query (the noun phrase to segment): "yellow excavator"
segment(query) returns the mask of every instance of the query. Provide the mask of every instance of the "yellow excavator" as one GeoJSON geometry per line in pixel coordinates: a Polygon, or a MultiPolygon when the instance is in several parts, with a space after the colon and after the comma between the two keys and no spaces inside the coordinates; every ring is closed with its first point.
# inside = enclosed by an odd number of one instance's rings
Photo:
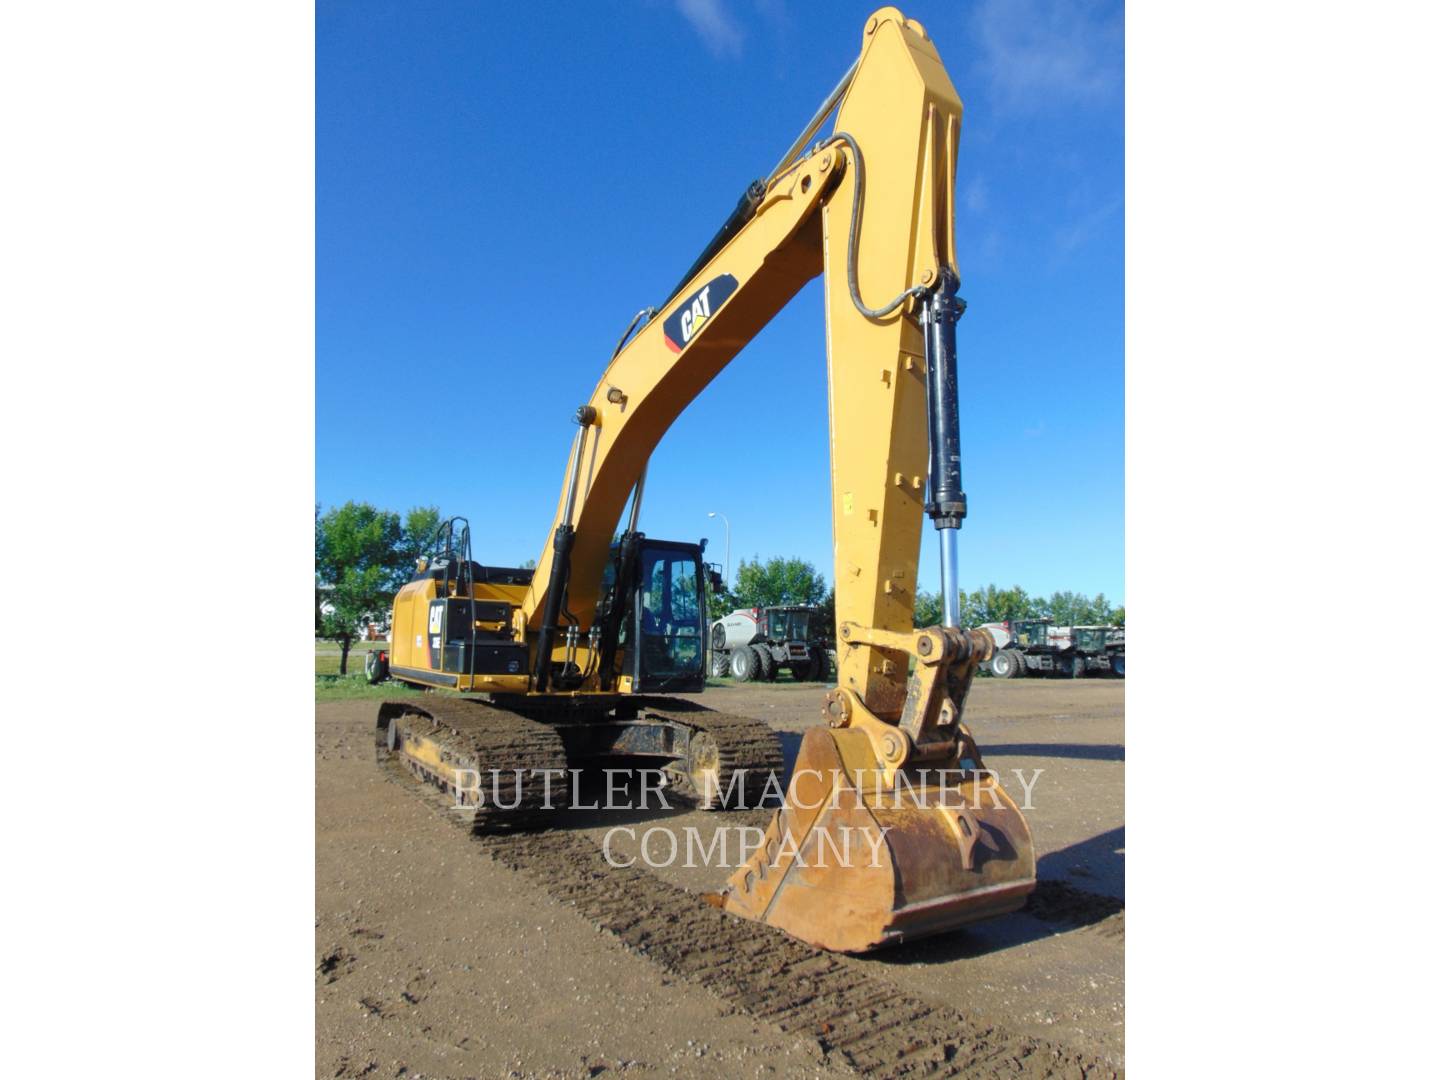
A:
{"type": "Polygon", "coordinates": [[[717,903],[736,916],[763,921],[822,948],[856,953],[1020,908],[1035,884],[1035,853],[1026,820],[984,764],[961,714],[975,671],[995,647],[987,632],[957,625],[957,535],[966,511],[960,464],[955,325],[963,313],[953,240],[955,174],[962,104],[924,27],[887,6],[867,19],[859,56],[773,171],[754,183],[666,301],[632,319],[589,400],[581,406],[550,541],[533,571],[487,567],[471,559],[468,523],[453,518],[394,603],[387,675],[408,684],[456,691],[382,702],[375,735],[382,768],[440,789],[483,830],[542,825],[569,797],[563,771],[599,761],[651,762],[702,809],[755,804],[782,763],[778,739],[763,723],[703,707],[691,697],[705,688],[706,574],[702,545],[654,540],[638,530],[650,453],[683,410],[806,283],[824,273],[838,670],[817,726],[805,732],[787,791],[760,844],[734,872],[717,903]],[[927,514],[938,531],[944,625],[912,628],[922,523],[927,514]],[[840,834],[856,857],[838,859],[840,834]],[[833,111],[833,133],[816,137],[833,111]]]}

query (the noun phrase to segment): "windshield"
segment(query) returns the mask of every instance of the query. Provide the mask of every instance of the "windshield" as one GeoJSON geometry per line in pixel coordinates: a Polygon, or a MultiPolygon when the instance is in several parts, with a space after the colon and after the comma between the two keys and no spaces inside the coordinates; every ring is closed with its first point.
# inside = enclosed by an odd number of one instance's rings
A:
{"type": "Polygon", "coordinates": [[[640,606],[643,668],[647,674],[663,677],[699,673],[702,665],[702,640],[700,636],[700,603],[698,568],[694,557],[686,552],[647,548],[643,557],[641,580],[642,593],[640,606]]]}
{"type": "Polygon", "coordinates": [[[1046,624],[1034,622],[1014,622],[1014,636],[1017,643],[1022,646],[1039,646],[1047,643],[1046,624]]]}
{"type": "Polygon", "coordinates": [[[1088,652],[1098,652],[1104,647],[1105,631],[1096,629],[1080,629],[1075,632],[1075,644],[1078,649],[1088,652]]]}
{"type": "Polygon", "coordinates": [[[794,640],[809,640],[809,612],[791,612],[790,617],[790,638],[794,640]]]}

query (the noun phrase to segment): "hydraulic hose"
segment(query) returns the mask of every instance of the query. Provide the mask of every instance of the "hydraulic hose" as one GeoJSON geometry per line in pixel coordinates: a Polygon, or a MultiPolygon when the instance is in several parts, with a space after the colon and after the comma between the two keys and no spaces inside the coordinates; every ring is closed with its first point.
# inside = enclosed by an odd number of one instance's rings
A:
{"type": "Polygon", "coordinates": [[[853,157],[855,164],[855,180],[852,204],[852,216],[849,233],[847,259],[847,281],[852,302],[857,310],[866,317],[873,320],[883,319],[895,311],[910,297],[923,297],[929,290],[924,286],[914,286],[902,292],[888,303],[878,308],[869,308],[862,300],[858,284],[857,273],[858,247],[863,207],[864,171],[863,156],[858,145],[852,136],[845,132],[836,131],[831,140],[846,143],[853,157]]]}

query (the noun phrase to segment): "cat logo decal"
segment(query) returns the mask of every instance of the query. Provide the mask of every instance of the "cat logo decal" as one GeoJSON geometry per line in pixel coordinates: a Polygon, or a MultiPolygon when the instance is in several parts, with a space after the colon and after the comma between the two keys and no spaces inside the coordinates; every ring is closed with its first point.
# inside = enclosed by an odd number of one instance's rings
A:
{"type": "Polygon", "coordinates": [[[715,278],[685,299],[665,321],[663,327],[666,345],[678,355],[685,349],[712,316],[738,288],[738,281],[733,275],[724,274],[715,278]]]}

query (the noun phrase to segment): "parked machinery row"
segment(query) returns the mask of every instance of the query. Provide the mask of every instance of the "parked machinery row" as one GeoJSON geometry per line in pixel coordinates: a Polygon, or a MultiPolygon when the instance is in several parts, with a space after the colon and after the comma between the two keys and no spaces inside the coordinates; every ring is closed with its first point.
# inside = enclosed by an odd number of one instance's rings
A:
{"type": "Polygon", "coordinates": [[[1094,674],[1125,677],[1125,632],[1123,627],[1105,626],[1055,626],[1049,617],[983,624],[996,641],[996,652],[992,659],[981,664],[981,670],[1006,679],[1027,676],[1060,676],[1078,678],[1094,674]]]}

